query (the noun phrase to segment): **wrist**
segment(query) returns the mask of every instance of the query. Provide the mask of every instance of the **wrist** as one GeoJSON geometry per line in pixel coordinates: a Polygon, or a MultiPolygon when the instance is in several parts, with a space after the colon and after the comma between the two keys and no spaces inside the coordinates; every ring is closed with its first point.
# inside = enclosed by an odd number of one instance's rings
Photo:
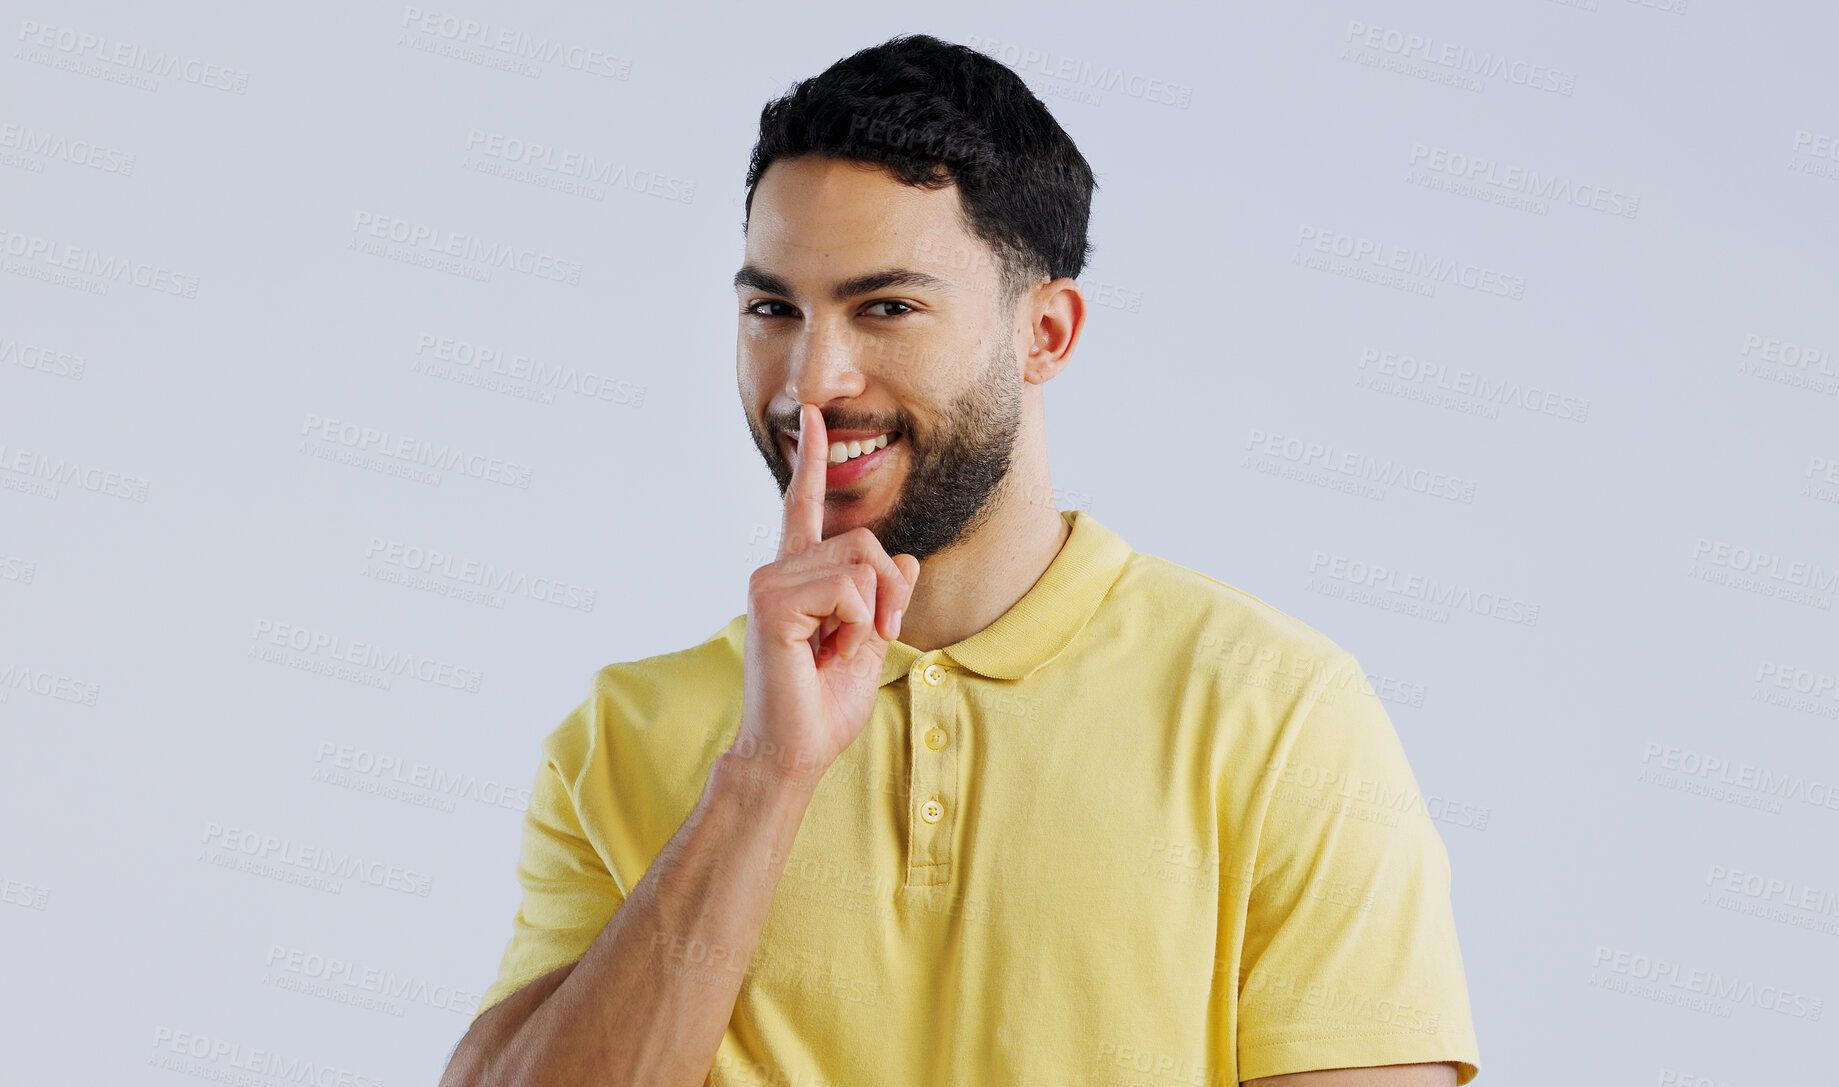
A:
{"type": "Polygon", "coordinates": [[[737,792],[749,805],[795,804],[801,806],[808,803],[823,775],[825,769],[806,759],[793,758],[781,752],[768,751],[758,746],[739,740],[717,758],[711,777],[719,779],[716,786],[737,792]]]}

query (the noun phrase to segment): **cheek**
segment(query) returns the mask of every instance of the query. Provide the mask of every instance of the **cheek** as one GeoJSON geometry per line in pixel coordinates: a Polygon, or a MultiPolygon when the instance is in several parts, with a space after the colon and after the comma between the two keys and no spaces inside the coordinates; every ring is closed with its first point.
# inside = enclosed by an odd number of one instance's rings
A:
{"type": "Polygon", "coordinates": [[[928,399],[950,398],[985,367],[984,361],[989,352],[986,345],[968,339],[947,344],[929,344],[912,350],[898,367],[891,368],[883,377],[901,393],[928,399]]]}
{"type": "Polygon", "coordinates": [[[772,394],[775,370],[760,352],[751,350],[743,344],[737,359],[737,384],[749,408],[762,409],[772,394]]]}

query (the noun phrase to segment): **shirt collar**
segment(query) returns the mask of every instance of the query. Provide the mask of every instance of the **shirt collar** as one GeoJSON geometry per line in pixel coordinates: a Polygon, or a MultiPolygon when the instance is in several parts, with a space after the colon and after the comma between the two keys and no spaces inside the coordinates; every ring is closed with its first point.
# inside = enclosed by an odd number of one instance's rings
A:
{"type": "MultiPolygon", "coordinates": [[[[961,666],[992,679],[1012,680],[1024,678],[1057,656],[1085,626],[1120,575],[1132,551],[1127,542],[1084,510],[1059,511],[1072,529],[1052,562],[1025,595],[986,628],[960,641],[936,650],[961,666]]],[[[897,639],[889,645],[880,683],[884,685],[906,674],[923,652],[897,639]]]]}

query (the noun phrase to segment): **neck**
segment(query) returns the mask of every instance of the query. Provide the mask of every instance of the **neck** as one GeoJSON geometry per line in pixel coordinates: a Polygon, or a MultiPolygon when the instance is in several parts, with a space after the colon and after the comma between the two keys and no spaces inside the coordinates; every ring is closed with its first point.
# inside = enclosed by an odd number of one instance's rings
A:
{"type": "Polygon", "coordinates": [[[986,522],[966,538],[922,562],[918,581],[904,615],[899,640],[924,652],[953,644],[983,630],[1014,606],[1037,582],[1059,552],[1071,529],[1052,502],[1030,501],[1026,495],[1052,495],[1052,489],[1043,476],[1039,486],[1029,485],[1023,495],[1009,485],[1014,476],[991,498],[997,505],[986,522]]]}

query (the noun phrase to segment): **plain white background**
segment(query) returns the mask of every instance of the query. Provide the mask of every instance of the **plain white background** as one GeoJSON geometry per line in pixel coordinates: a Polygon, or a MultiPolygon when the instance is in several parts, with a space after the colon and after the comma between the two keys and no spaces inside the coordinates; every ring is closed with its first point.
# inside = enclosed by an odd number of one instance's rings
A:
{"type": "Polygon", "coordinates": [[[1828,5],[1614,0],[1468,5],[1445,1],[1314,5],[788,6],[7,4],[0,78],[0,1029],[17,1082],[179,1084],[308,1066],[317,1084],[433,1083],[495,971],[518,897],[513,863],[539,746],[604,664],[685,648],[743,611],[746,574],[772,557],[778,497],[744,430],[733,369],[743,179],[761,105],[794,81],[898,32],[922,30],[991,51],[1025,74],[1098,172],[1085,336],[1047,395],[1057,505],[1088,510],[1135,546],[1240,587],[1355,651],[1382,692],[1451,854],[1459,930],[1487,1084],[1804,1082],[1828,1073],[1839,962],[1839,468],[1839,94],[1828,5]]]}

